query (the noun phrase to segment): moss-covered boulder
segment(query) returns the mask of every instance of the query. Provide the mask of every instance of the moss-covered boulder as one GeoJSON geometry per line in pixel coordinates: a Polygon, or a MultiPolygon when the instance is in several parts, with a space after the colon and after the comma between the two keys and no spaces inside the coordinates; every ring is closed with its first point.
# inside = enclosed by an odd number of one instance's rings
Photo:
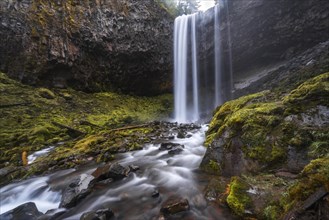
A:
{"type": "Polygon", "coordinates": [[[268,91],[245,96],[238,99],[227,102],[218,108],[209,126],[205,143],[208,148],[207,152],[201,166],[209,172],[212,167],[214,172],[229,176],[252,172],[257,172],[269,169],[284,168],[294,172],[298,172],[308,163],[311,158],[311,148],[315,158],[319,154],[324,155],[326,152],[325,147],[328,142],[328,133],[329,117],[328,113],[329,107],[329,73],[325,73],[304,83],[283,97],[277,97],[268,91]]]}
{"type": "MultiPolygon", "coordinates": [[[[253,194],[249,195],[252,206],[251,213],[246,213],[247,208],[240,204],[235,202],[234,197],[227,197],[226,201],[236,214],[244,217],[251,214],[258,217],[268,219],[278,219],[300,202],[308,198],[317,188],[324,186],[327,190],[327,164],[329,152],[328,147],[329,141],[329,73],[324,73],[303,83],[293,90],[287,93],[277,93],[266,91],[242,97],[225,103],[217,109],[208,129],[205,144],[208,148],[200,167],[206,172],[226,177],[239,176],[248,184],[257,191],[253,194]]],[[[231,183],[234,186],[237,180],[233,179],[231,183]]]]}

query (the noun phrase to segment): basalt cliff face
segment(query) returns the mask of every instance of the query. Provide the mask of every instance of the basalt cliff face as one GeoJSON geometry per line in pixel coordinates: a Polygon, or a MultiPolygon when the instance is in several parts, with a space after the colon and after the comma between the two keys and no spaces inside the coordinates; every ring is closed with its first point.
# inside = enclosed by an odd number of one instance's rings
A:
{"type": "Polygon", "coordinates": [[[0,69],[10,76],[28,84],[55,87],[70,87],[87,91],[112,90],[143,95],[152,95],[164,92],[171,88],[172,60],[172,28],[173,18],[162,8],[152,0],[139,1],[129,0],[107,0],[85,1],[71,0],[67,1],[59,0],[5,0],[0,2],[0,36],[1,40],[0,47],[0,69]]]}
{"type": "MultiPolygon", "coordinates": [[[[321,0],[297,1],[280,0],[276,1],[258,0],[248,1],[227,1],[229,5],[222,6],[219,12],[220,22],[220,32],[221,38],[215,40],[221,42],[222,52],[222,60],[224,75],[229,76],[230,62],[232,66],[234,85],[234,92],[233,97],[238,97],[242,95],[273,88],[279,86],[289,86],[296,78],[305,80],[310,77],[329,70],[328,50],[329,30],[329,2],[321,0]],[[304,76],[307,69],[308,74],[304,76]]],[[[213,72],[214,66],[214,14],[215,10],[209,9],[203,16],[204,18],[200,25],[201,32],[199,30],[201,71],[208,72],[213,72]]]]}

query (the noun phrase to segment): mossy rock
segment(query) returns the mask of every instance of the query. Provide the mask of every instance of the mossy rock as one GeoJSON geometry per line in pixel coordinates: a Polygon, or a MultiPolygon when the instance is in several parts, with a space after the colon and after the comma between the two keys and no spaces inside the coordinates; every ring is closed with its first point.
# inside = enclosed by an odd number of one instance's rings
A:
{"type": "Polygon", "coordinates": [[[229,193],[226,200],[228,205],[233,211],[236,215],[242,216],[250,210],[252,204],[251,203],[251,199],[247,193],[248,188],[249,190],[249,185],[242,179],[238,177],[232,177],[231,181],[229,185],[229,193]]]}
{"type": "Polygon", "coordinates": [[[304,111],[315,105],[320,105],[329,106],[329,73],[325,73],[306,81],[293,90],[286,96],[282,99],[284,104],[288,106],[286,114],[291,113],[296,113],[304,111]]]}
{"type": "MultiPolygon", "coordinates": [[[[329,73],[324,73],[312,79],[308,80],[283,98],[279,98],[267,91],[249,95],[225,103],[217,109],[207,131],[205,145],[209,147],[203,162],[201,163],[202,167],[205,171],[213,173],[211,166],[216,163],[220,167],[215,170],[225,171],[230,170],[227,155],[239,155],[240,149],[244,154],[239,156],[237,160],[242,161],[249,168],[240,171],[243,172],[247,170],[253,172],[257,172],[268,169],[277,169],[285,166],[291,166],[293,158],[290,152],[296,152],[306,158],[295,168],[300,171],[306,163],[312,158],[326,155],[327,151],[324,147],[328,137],[327,127],[325,123],[320,125],[304,122],[303,117],[317,117],[318,111],[315,107],[320,106],[324,109],[328,108],[329,86],[328,81],[329,73]],[[219,154],[213,150],[221,149],[219,154]],[[300,108],[300,103],[309,103],[303,104],[303,108],[300,108]]],[[[236,172],[232,175],[238,175],[240,172],[236,172]]]]}
{"type": "Polygon", "coordinates": [[[309,197],[317,190],[323,186],[328,192],[329,187],[328,130],[328,118],[326,112],[329,107],[329,73],[325,73],[306,81],[290,92],[282,96],[274,95],[269,91],[253,94],[227,102],[218,107],[207,132],[205,145],[209,147],[200,167],[207,172],[214,174],[213,170],[220,170],[219,174],[228,176],[239,175],[241,177],[233,177],[230,186],[231,191],[226,201],[234,212],[244,218],[250,215],[244,211],[250,207],[257,218],[264,219],[280,219],[287,213],[297,209],[309,197]],[[261,192],[256,196],[245,194],[249,184],[261,192]],[[281,169],[287,172],[288,177],[276,176],[272,173],[280,173],[281,169]],[[299,176],[291,174],[300,172],[299,176]]]}

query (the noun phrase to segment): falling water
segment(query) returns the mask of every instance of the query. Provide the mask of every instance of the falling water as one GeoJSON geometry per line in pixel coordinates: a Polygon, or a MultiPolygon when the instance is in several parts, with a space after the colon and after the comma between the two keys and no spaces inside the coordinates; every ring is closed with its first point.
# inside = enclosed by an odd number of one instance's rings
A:
{"type": "Polygon", "coordinates": [[[195,15],[190,17],[192,22],[191,26],[192,32],[192,61],[193,81],[193,116],[192,120],[195,121],[199,119],[199,96],[198,87],[199,89],[198,80],[198,73],[197,50],[196,31],[196,17],[195,15]]]}
{"type": "Polygon", "coordinates": [[[199,96],[198,73],[197,38],[197,33],[196,28],[197,24],[198,14],[193,14],[191,15],[184,15],[179,17],[175,19],[174,48],[174,68],[175,91],[175,120],[182,122],[186,122],[195,121],[199,119],[199,96]],[[191,78],[192,80],[192,85],[189,85],[191,78]]]}
{"type": "Polygon", "coordinates": [[[219,17],[220,19],[219,15],[220,9],[218,4],[214,8],[215,14],[214,19],[214,51],[215,49],[214,57],[214,61],[215,67],[214,76],[215,80],[214,89],[215,95],[214,93],[215,100],[214,104],[215,104],[214,108],[215,107],[223,103],[221,91],[222,87],[221,72],[221,46],[219,41],[221,38],[220,39],[219,17]]]}
{"type": "Polygon", "coordinates": [[[174,26],[175,26],[174,55],[175,88],[175,94],[180,94],[175,96],[175,116],[177,120],[182,121],[186,121],[186,76],[187,54],[187,41],[183,41],[187,38],[187,19],[186,15],[176,18],[174,26]]]}
{"type": "Polygon", "coordinates": [[[213,11],[214,15],[213,20],[214,29],[212,50],[205,53],[213,54],[214,54],[214,61],[200,60],[200,53],[204,53],[206,49],[201,44],[203,39],[199,39],[203,30],[207,31],[208,26],[204,30],[202,26],[203,23],[212,24],[203,21],[210,18],[201,13],[189,15],[183,15],[175,19],[174,36],[174,83],[175,107],[174,112],[176,121],[181,122],[194,122],[200,120],[202,115],[206,115],[212,112],[214,108],[223,103],[229,97],[226,93],[231,90],[231,86],[227,84],[232,82],[231,72],[231,65],[227,71],[230,76],[224,76],[222,62],[222,44],[220,24],[220,12],[224,4],[214,6],[213,11]],[[206,63],[206,69],[202,70],[200,62],[206,63]]]}
{"type": "MultiPolygon", "coordinates": [[[[228,2],[229,1],[225,0],[226,15],[227,25],[228,41],[228,45],[229,51],[228,49],[229,61],[229,68],[230,76],[229,80],[230,82],[229,87],[230,85],[229,90],[232,91],[233,87],[233,73],[232,56],[232,50],[231,33],[230,21],[229,14],[229,9],[228,2]]],[[[231,98],[230,96],[229,98],[231,98]]]]}

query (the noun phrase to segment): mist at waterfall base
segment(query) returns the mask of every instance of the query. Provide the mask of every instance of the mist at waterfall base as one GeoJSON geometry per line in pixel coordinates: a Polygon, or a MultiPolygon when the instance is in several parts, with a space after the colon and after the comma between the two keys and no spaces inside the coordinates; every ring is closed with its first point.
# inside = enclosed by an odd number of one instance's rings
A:
{"type": "Polygon", "coordinates": [[[139,171],[135,173],[130,173],[129,176],[121,180],[113,182],[100,189],[95,190],[89,195],[74,207],[68,210],[58,208],[61,198],[61,191],[73,180],[81,175],[91,174],[96,168],[96,166],[86,167],[82,169],[60,171],[49,176],[33,178],[28,180],[17,183],[13,183],[0,189],[2,199],[0,212],[1,214],[22,204],[30,201],[34,202],[39,210],[44,213],[51,209],[51,215],[58,212],[66,212],[58,219],[79,219],[82,214],[89,211],[110,207],[115,214],[115,219],[151,219],[158,218],[162,204],[169,199],[173,197],[184,198],[189,201],[190,211],[180,213],[177,219],[231,219],[224,211],[215,206],[208,204],[203,195],[204,184],[208,181],[206,176],[202,177],[203,174],[196,172],[198,168],[206,149],[202,146],[205,136],[206,126],[203,126],[199,129],[194,129],[187,133],[187,137],[182,139],[176,137],[170,142],[180,144],[185,146],[180,154],[171,155],[166,151],[159,150],[160,144],[148,144],[141,150],[119,154],[116,161],[125,166],[132,165],[136,165],[140,167],[139,171]],[[160,192],[158,197],[152,197],[152,194],[156,191],[160,192]]]}
{"type": "MultiPolygon", "coordinates": [[[[204,20],[209,19],[205,13],[197,13],[189,15],[183,15],[175,19],[174,28],[174,120],[183,123],[195,122],[204,119],[208,119],[215,108],[231,98],[232,86],[232,75],[231,54],[230,50],[224,54],[229,57],[223,60],[223,41],[221,37],[220,19],[222,18],[221,13],[226,12],[225,16],[228,18],[228,10],[223,10],[229,6],[223,2],[209,10],[213,10],[214,18],[212,23],[214,32],[212,49],[213,61],[205,60],[202,55],[206,50],[202,42],[201,34],[204,29],[209,27],[203,27],[204,20]],[[226,63],[222,62],[226,59],[226,63]]],[[[230,38],[226,41],[230,44],[230,38]]],[[[226,30],[230,29],[228,24],[226,30]]],[[[230,45],[225,47],[230,49],[230,45]]]]}

